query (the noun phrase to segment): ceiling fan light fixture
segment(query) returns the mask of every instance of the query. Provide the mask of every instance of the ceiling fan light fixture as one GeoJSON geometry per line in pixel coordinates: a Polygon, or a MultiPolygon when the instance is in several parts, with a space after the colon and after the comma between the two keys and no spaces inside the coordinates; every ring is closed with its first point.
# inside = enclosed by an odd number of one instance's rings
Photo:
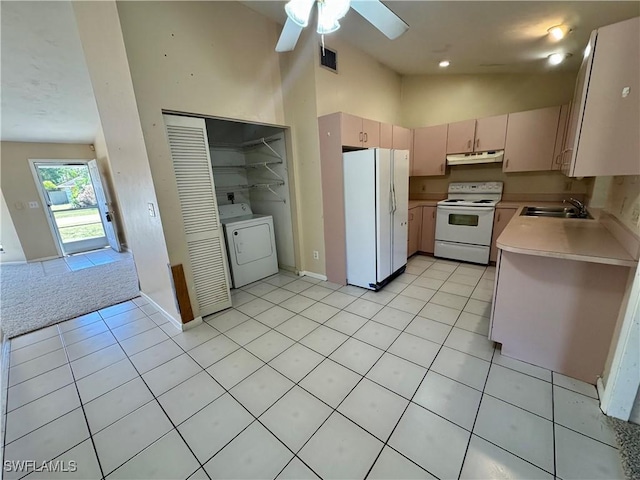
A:
{"type": "Polygon", "coordinates": [[[560,64],[570,56],[570,54],[559,53],[555,53],[548,56],[548,61],[550,65],[555,66],[560,64]]]}
{"type": "Polygon", "coordinates": [[[350,7],[350,0],[318,0],[318,16],[317,33],[322,35],[332,33],[336,31],[340,28],[339,20],[345,16],[350,7]]]}
{"type": "Polygon", "coordinates": [[[306,27],[308,24],[309,16],[315,0],[290,0],[285,6],[285,11],[287,15],[293,22],[301,27],[306,27]]]}

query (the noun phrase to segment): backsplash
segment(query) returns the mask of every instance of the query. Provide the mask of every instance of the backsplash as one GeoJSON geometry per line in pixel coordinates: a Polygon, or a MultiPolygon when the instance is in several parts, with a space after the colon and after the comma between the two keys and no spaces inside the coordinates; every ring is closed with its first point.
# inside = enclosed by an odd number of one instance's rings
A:
{"type": "Polygon", "coordinates": [[[610,186],[605,209],[614,216],[635,234],[640,236],[640,176],[618,176],[611,179],[610,186]]]}
{"type": "Polygon", "coordinates": [[[502,165],[449,166],[449,171],[446,175],[434,177],[410,177],[410,199],[433,199],[446,197],[448,185],[452,182],[497,181],[504,181],[503,200],[514,201],[524,200],[549,201],[561,200],[572,196],[582,200],[591,190],[592,179],[579,180],[566,177],[560,172],[555,171],[535,172],[511,173],[506,174],[502,170],[502,165]]]}

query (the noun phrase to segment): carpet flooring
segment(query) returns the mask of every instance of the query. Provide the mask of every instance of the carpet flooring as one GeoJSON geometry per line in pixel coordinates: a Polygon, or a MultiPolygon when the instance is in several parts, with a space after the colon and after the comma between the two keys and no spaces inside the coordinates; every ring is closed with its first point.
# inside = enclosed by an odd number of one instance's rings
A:
{"type": "Polygon", "coordinates": [[[625,473],[627,480],[640,480],[640,425],[623,421],[609,417],[609,420],[614,429],[618,443],[624,473],[625,473]]]}
{"type": "Polygon", "coordinates": [[[139,296],[139,283],[133,258],[129,255],[117,261],[72,271],[62,271],[54,273],[47,273],[40,262],[17,265],[4,265],[0,270],[0,327],[5,335],[9,338],[82,315],[139,296]]]}

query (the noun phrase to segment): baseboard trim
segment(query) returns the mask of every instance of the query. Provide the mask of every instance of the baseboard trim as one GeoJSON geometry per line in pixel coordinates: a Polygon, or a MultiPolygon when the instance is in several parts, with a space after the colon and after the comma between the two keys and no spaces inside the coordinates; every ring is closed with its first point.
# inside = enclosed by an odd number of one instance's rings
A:
{"type": "Polygon", "coordinates": [[[300,271],[299,274],[301,276],[307,276],[324,281],[328,280],[327,279],[326,275],[324,275],[312,272],[306,271],[300,271]]]}
{"type": "Polygon", "coordinates": [[[26,259],[25,261],[12,261],[4,262],[0,261],[0,265],[22,265],[27,263],[26,259]]]}
{"type": "Polygon", "coordinates": [[[45,257],[29,260],[27,260],[27,263],[41,262],[60,258],[64,258],[64,256],[60,257],[61,256],[47,256],[49,257],[45,257]]]}
{"type": "Polygon", "coordinates": [[[599,399],[599,402],[601,410],[606,414],[607,413],[603,410],[602,399],[604,398],[605,392],[605,387],[601,377],[597,377],[596,387],[599,399]]]}
{"type": "Polygon", "coordinates": [[[161,306],[145,293],[141,291],[140,296],[146,300],[152,305],[173,325],[178,329],[182,331],[186,331],[199,325],[203,323],[202,317],[197,317],[185,324],[184,324],[176,319],[165,310],[161,306]]]}

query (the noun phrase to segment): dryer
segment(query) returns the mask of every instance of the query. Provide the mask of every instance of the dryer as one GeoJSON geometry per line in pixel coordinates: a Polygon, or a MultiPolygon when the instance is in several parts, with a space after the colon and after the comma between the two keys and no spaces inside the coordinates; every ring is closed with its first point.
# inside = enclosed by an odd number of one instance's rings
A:
{"type": "Polygon", "coordinates": [[[266,277],[278,273],[278,264],[272,216],[268,215],[253,214],[250,205],[245,203],[227,205],[219,205],[220,220],[224,230],[232,284],[235,289],[266,277]]]}

